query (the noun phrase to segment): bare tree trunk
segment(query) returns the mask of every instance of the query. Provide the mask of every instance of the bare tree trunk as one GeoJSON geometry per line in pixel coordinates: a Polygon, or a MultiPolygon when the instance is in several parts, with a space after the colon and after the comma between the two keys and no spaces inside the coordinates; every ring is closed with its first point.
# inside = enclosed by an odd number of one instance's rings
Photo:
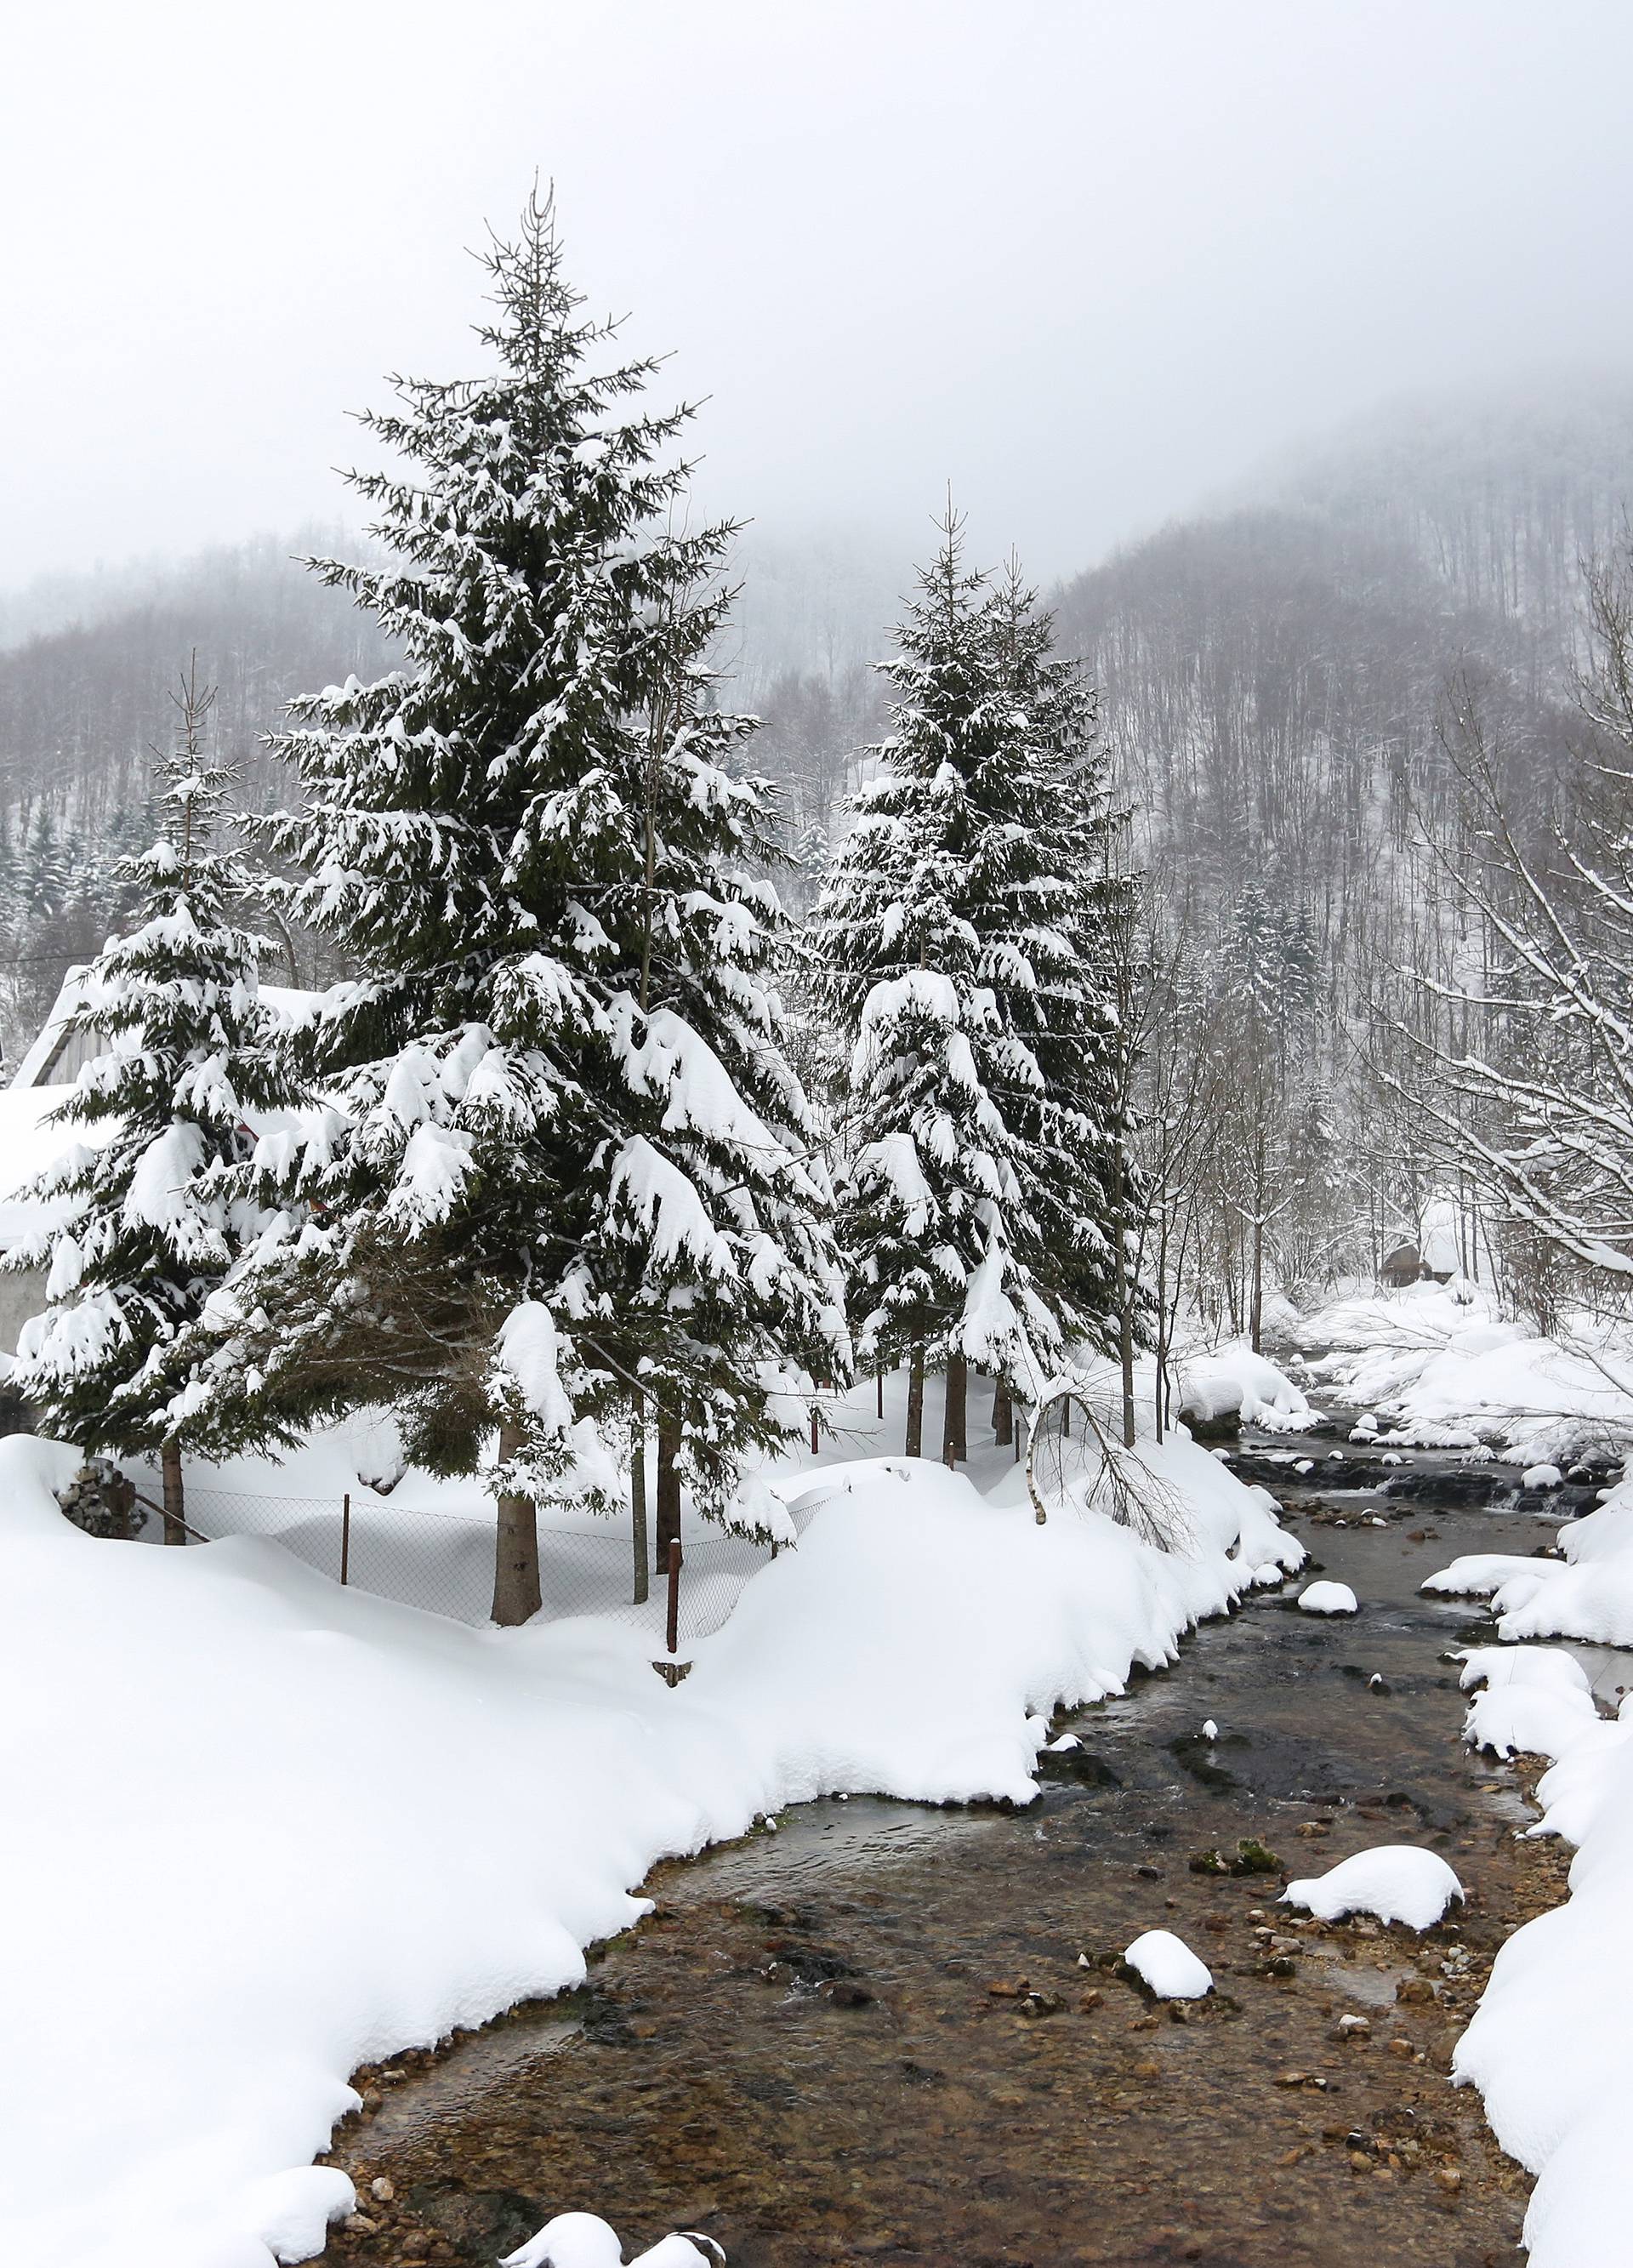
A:
{"type": "Polygon", "coordinates": [[[634,1604],[644,1603],[649,1597],[648,1522],[646,1488],[646,1422],[644,1394],[636,1388],[631,1396],[630,1500],[633,1537],[634,1604]]]}
{"type": "Polygon", "coordinates": [[[660,1572],[667,1570],[670,1543],[680,1541],[680,1485],[677,1462],[680,1447],[680,1426],[675,1420],[660,1413],[658,1423],[658,1454],[656,1491],[656,1565],[660,1572]]]}
{"type": "MultiPolygon", "coordinates": [[[[504,1493],[498,1498],[492,1620],[501,1626],[517,1626],[528,1621],[541,1607],[536,1506],[531,1497],[519,1493],[504,1493]]],[[[523,1445],[519,1430],[509,1425],[501,1425],[498,1449],[501,1464],[518,1454],[523,1445]]]]}
{"type": "Polygon", "coordinates": [[[1160,1445],[1166,1435],[1166,1397],[1168,1341],[1167,1301],[1169,1214],[1166,1203],[1161,1208],[1159,1224],[1156,1292],[1156,1331],[1154,1352],[1153,1407],[1156,1441],[1160,1445]]]}
{"type": "Polygon", "coordinates": [[[1263,1256],[1264,1226],[1268,1205],[1269,1182],[1266,1134],[1262,1115],[1255,1130],[1254,1210],[1252,1227],[1252,1270],[1250,1311],[1250,1344],[1253,1352],[1261,1353],[1263,1299],[1263,1256]]]}
{"type": "Polygon", "coordinates": [[[992,1428],[996,1446],[1011,1446],[1014,1438],[1014,1421],[1012,1400],[1007,1384],[1001,1377],[996,1381],[992,1411],[992,1428]]]}
{"type": "Polygon", "coordinates": [[[948,1352],[945,1378],[943,1461],[951,1466],[967,1460],[967,1360],[962,1353],[948,1352]]]}
{"type": "Polygon", "coordinates": [[[1118,1312],[1118,1338],[1122,1389],[1122,1428],[1124,1447],[1132,1449],[1136,1440],[1134,1369],[1133,1287],[1130,1277],[1126,1228],[1127,1165],[1120,1172],[1120,1200],[1117,1219],[1114,1226],[1116,1246],[1115,1275],[1118,1312]]]}
{"type": "Polygon", "coordinates": [[[924,1395],[924,1350],[920,1342],[913,1346],[909,1357],[905,1441],[905,1454],[916,1458],[923,1454],[923,1429],[924,1395]]]}
{"type": "Polygon", "coordinates": [[[187,1537],[183,1519],[185,1501],[181,1454],[179,1444],[173,1440],[165,1440],[161,1448],[162,1495],[164,1510],[164,1543],[167,1545],[185,1545],[187,1537]]]}

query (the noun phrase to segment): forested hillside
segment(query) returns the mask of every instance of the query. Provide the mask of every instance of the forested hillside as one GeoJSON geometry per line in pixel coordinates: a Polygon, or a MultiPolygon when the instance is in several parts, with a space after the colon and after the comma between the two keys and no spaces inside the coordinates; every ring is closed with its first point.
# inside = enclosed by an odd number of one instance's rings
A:
{"type": "MultiPolygon", "coordinates": [[[[1149,1058],[1158,1086],[1185,1060],[1207,1067],[1189,1106],[1207,1118],[1210,1138],[1190,1152],[1182,1212],[1193,1285],[1227,1328],[1250,1328],[1276,1288],[1304,1294],[1345,1270],[1370,1269],[1445,1189],[1445,1154],[1407,1098],[1440,1020],[1423,980],[1450,982],[1476,946],[1455,881],[1476,850],[1465,757],[1476,739],[1508,821],[1546,863],[1572,748],[1582,738],[1575,683],[1584,656],[1583,568],[1616,542],[1633,475],[1633,396],[1619,393],[1540,404],[1453,405],[1378,418],[1302,459],[1232,509],[1166,529],[1073,581],[1056,598],[1063,646],[1085,657],[1129,813],[1133,858],[1147,871],[1153,951],[1166,976],[1149,1058]]],[[[1168,1179],[1172,1161],[1154,1152],[1151,1170],[1168,1179]]]]}
{"type": "MultiPolygon", "coordinates": [[[[1439,738],[1449,685],[1475,688],[1518,803],[1538,818],[1551,806],[1556,762],[1569,733],[1580,562],[1614,541],[1633,482],[1633,391],[1580,390],[1480,405],[1456,402],[1379,416],[1267,474],[1232,509],[1167,527],[1074,579],[1056,594],[1062,649],[1085,657],[1153,895],[1171,932],[1184,932],[1194,980],[1216,992],[1246,980],[1287,1027],[1284,1057],[1306,1085],[1328,1089],[1354,1079],[1360,1005],[1396,964],[1439,961],[1454,943],[1417,848],[1423,831],[1453,828],[1458,794],[1439,738]]],[[[0,914],[5,941],[0,1029],[8,1054],[25,1042],[67,961],[95,947],[113,911],[107,868],[144,831],[153,748],[170,736],[170,693],[191,652],[217,696],[221,754],[241,768],[245,802],[259,805],[272,777],[261,742],[290,696],[386,660],[371,622],[293,563],[292,553],[326,547],[323,533],[217,552],[154,577],[104,578],[11,601],[0,627],[0,914]]],[[[784,838],[803,861],[789,895],[809,903],[863,746],[879,729],[878,657],[908,570],[867,541],[832,534],[801,545],[750,531],[736,559],[743,590],[725,656],[740,700],[765,718],[753,760],[785,784],[784,838]]]]}

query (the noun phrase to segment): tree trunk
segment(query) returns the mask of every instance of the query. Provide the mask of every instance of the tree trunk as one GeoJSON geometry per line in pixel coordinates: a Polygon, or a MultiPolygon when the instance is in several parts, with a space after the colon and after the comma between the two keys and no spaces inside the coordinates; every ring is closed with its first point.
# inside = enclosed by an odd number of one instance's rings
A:
{"type": "Polygon", "coordinates": [[[680,1487],[677,1462],[680,1447],[680,1425],[673,1420],[660,1414],[658,1425],[658,1453],[656,1497],[655,1564],[659,1572],[667,1571],[670,1542],[680,1541],[680,1487]]]}
{"type": "Polygon", "coordinates": [[[945,1380],[943,1460],[951,1467],[967,1459],[967,1360],[962,1353],[948,1352],[945,1380]]]}
{"type": "Polygon", "coordinates": [[[1118,1216],[1114,1226],[1116,1253],[1115,1271],[1119,1356],[1122,1388],[1122,1430],[1124,1447],[1133,1448],[1136,1433],[1134,1384],[1133,1283],[1129,1266],[1125,1219],[1127,1208],[1127,1163],[1120,1168],[1118,1216]]]}
{"type": "Polygon", "coordinates": [[[923,1454],[923,1427],[924,1396],[924,1352],[922,1343],[913,1345],[909,1359],[905,1442],[905,1454],[916,1458],[923,1454]]]}
{"type": "Polygon", "coordinates": [[[1263,1290],[1263,1226],[1262,1216],[1255,1214],[1253,1225],[1250,1323],[1250,1344],[1253,1352],[1262,1352],[1262,1300],[1263,1290]]]}
{"type": "MultiPolygon", "coordinates": [[[[502,1626],[517,1626],[528,1621],[541,1606],[536,1507],[531,1496],[506,1492],[498,1498],[492,1621],[502,1626]]],[[[511,1425],[500,1426],[498,1452],[501,1464],[516,1455],[523,1446],[519,1432],[511,1425]]]]}
{"type": "Polygon", "coordinates": [[[1154,1352],[1153,1406],[1155,1438],[1159,1445],[1165,1438],[1167,1340],[1168,1215],[1165,1205],[1159,1217],[1155,1290],[1156,1309],[1156,1329],[1154,1352]]]}
{"type": "Polygon", "coordinates": [[[996,1446],[1011,1446],[1014,1436],[1013,1404],[1007,1383],[1001,1378],[996,1382],[992,1411],[992,1428],[996,1446]]]}
{"type": "Polygon", "coordinates": [[[161,1447],[162,1493],[164,1511],[164,1543],[167,1545],[185,1545],[188,1537],[183,1520],[185,1500],[181,1454],[179,1444],[173,1440],[166,1440],[161,1447]]]}
{"type": "Polygon", "coordinates": [[[646,1488],[646,1425],[644,1396],[637,1388],[631,1394],[631,1420],[630,1499],[633,1536],[634,1604],[644,1603],[649,1597],[648,1519],[646,1488]]]}

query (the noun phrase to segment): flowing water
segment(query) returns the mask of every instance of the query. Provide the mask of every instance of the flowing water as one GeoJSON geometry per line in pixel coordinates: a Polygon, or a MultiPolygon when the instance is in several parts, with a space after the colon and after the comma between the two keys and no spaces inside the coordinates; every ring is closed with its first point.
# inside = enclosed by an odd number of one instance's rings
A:
{"type": "MultiPolygon", "coordinates": [[[[643,2243],[674,2226],[712,2233],[735,2268],[804,2268],[804,2263],[1210,2264],[1210,2268],[1475,2267],[1512,2258],[1529,2183],[1492,2144],[1473,2093],[1448,2084],[1449,2054],[1504,1935],[1563,1894],[1563,1854],[1518,1836],[1531,1816],[1522,1773],[1464,1752],[1453,1646],[1487,1634],[1475,1607],[1423,1597],[1420,1580],[1461,1550],[1548,1547],[1556,1516],[1322,1492],[1320,1467],[1306,1476],[1276,1469],[1291,1520],[1327,1572],[1354,1586],[1364,1610],[1350,1621],[1306,1616],[1273,1594],[1194,1633],[1176,1667],[1068,1719],[1083,1749],[1054,1759],[1035,1806],[939,1810],[873,1800],[829,1800],[786,1814],[782,1829],[655,1872],[653,1916],[594,1960],[586,1989],[359,2076],[366,2107],[339,2132],[330,2160],[353,2172],[371,2227],[337,2231],[327,2258],[364,2264],[489,2261],[568,2206],[593,2210],[643,2243]],[[1385,1839],[1423,1843],[1446,1854],[1471,1894],[1455,1919],[1426,1934],[1301,1921],[1274,1904],[1283,1868],[1301,1875],[1385,1839]],[[1138,1933],[1173,1928],[1210,1963],[1218,1989],[1205,2003],[1153,2005],[1114,1964],[1138,1933]],[[1195,1872],[1192,1858],[1210,1852],[1271,1872],[1195,1872]]],[[[1619,1684],[1617,1656],[1593,1658],[1607,1692],[1619,1684]]]]}

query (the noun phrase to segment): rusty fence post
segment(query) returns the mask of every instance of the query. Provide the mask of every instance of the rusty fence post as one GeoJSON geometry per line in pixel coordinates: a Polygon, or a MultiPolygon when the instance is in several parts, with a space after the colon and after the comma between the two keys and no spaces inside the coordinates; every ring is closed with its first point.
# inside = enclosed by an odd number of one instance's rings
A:
{"type": "Polygon", "coordinates": [[[668,1546],[666,1622],[666,1651],[673,1657],[678,1651],[678,1615],[680,1575],[682,1560],[681,1544],[678,1539],[672,1539],[668,1546]]]}
{"type": "Polygon", "coordinates": [[[882,1367],[876,1367],[876,1413],[879,1419],[882,1420],[884,1414],[884,1373],[882,1367]]]}
{"type": "Polygon", "coordinates": [[[342,1528],[340,1583],[343,1586],[348,1584],[350,1535],[350,1498],[348,1492],[343,1495],[342,1528]]]}

